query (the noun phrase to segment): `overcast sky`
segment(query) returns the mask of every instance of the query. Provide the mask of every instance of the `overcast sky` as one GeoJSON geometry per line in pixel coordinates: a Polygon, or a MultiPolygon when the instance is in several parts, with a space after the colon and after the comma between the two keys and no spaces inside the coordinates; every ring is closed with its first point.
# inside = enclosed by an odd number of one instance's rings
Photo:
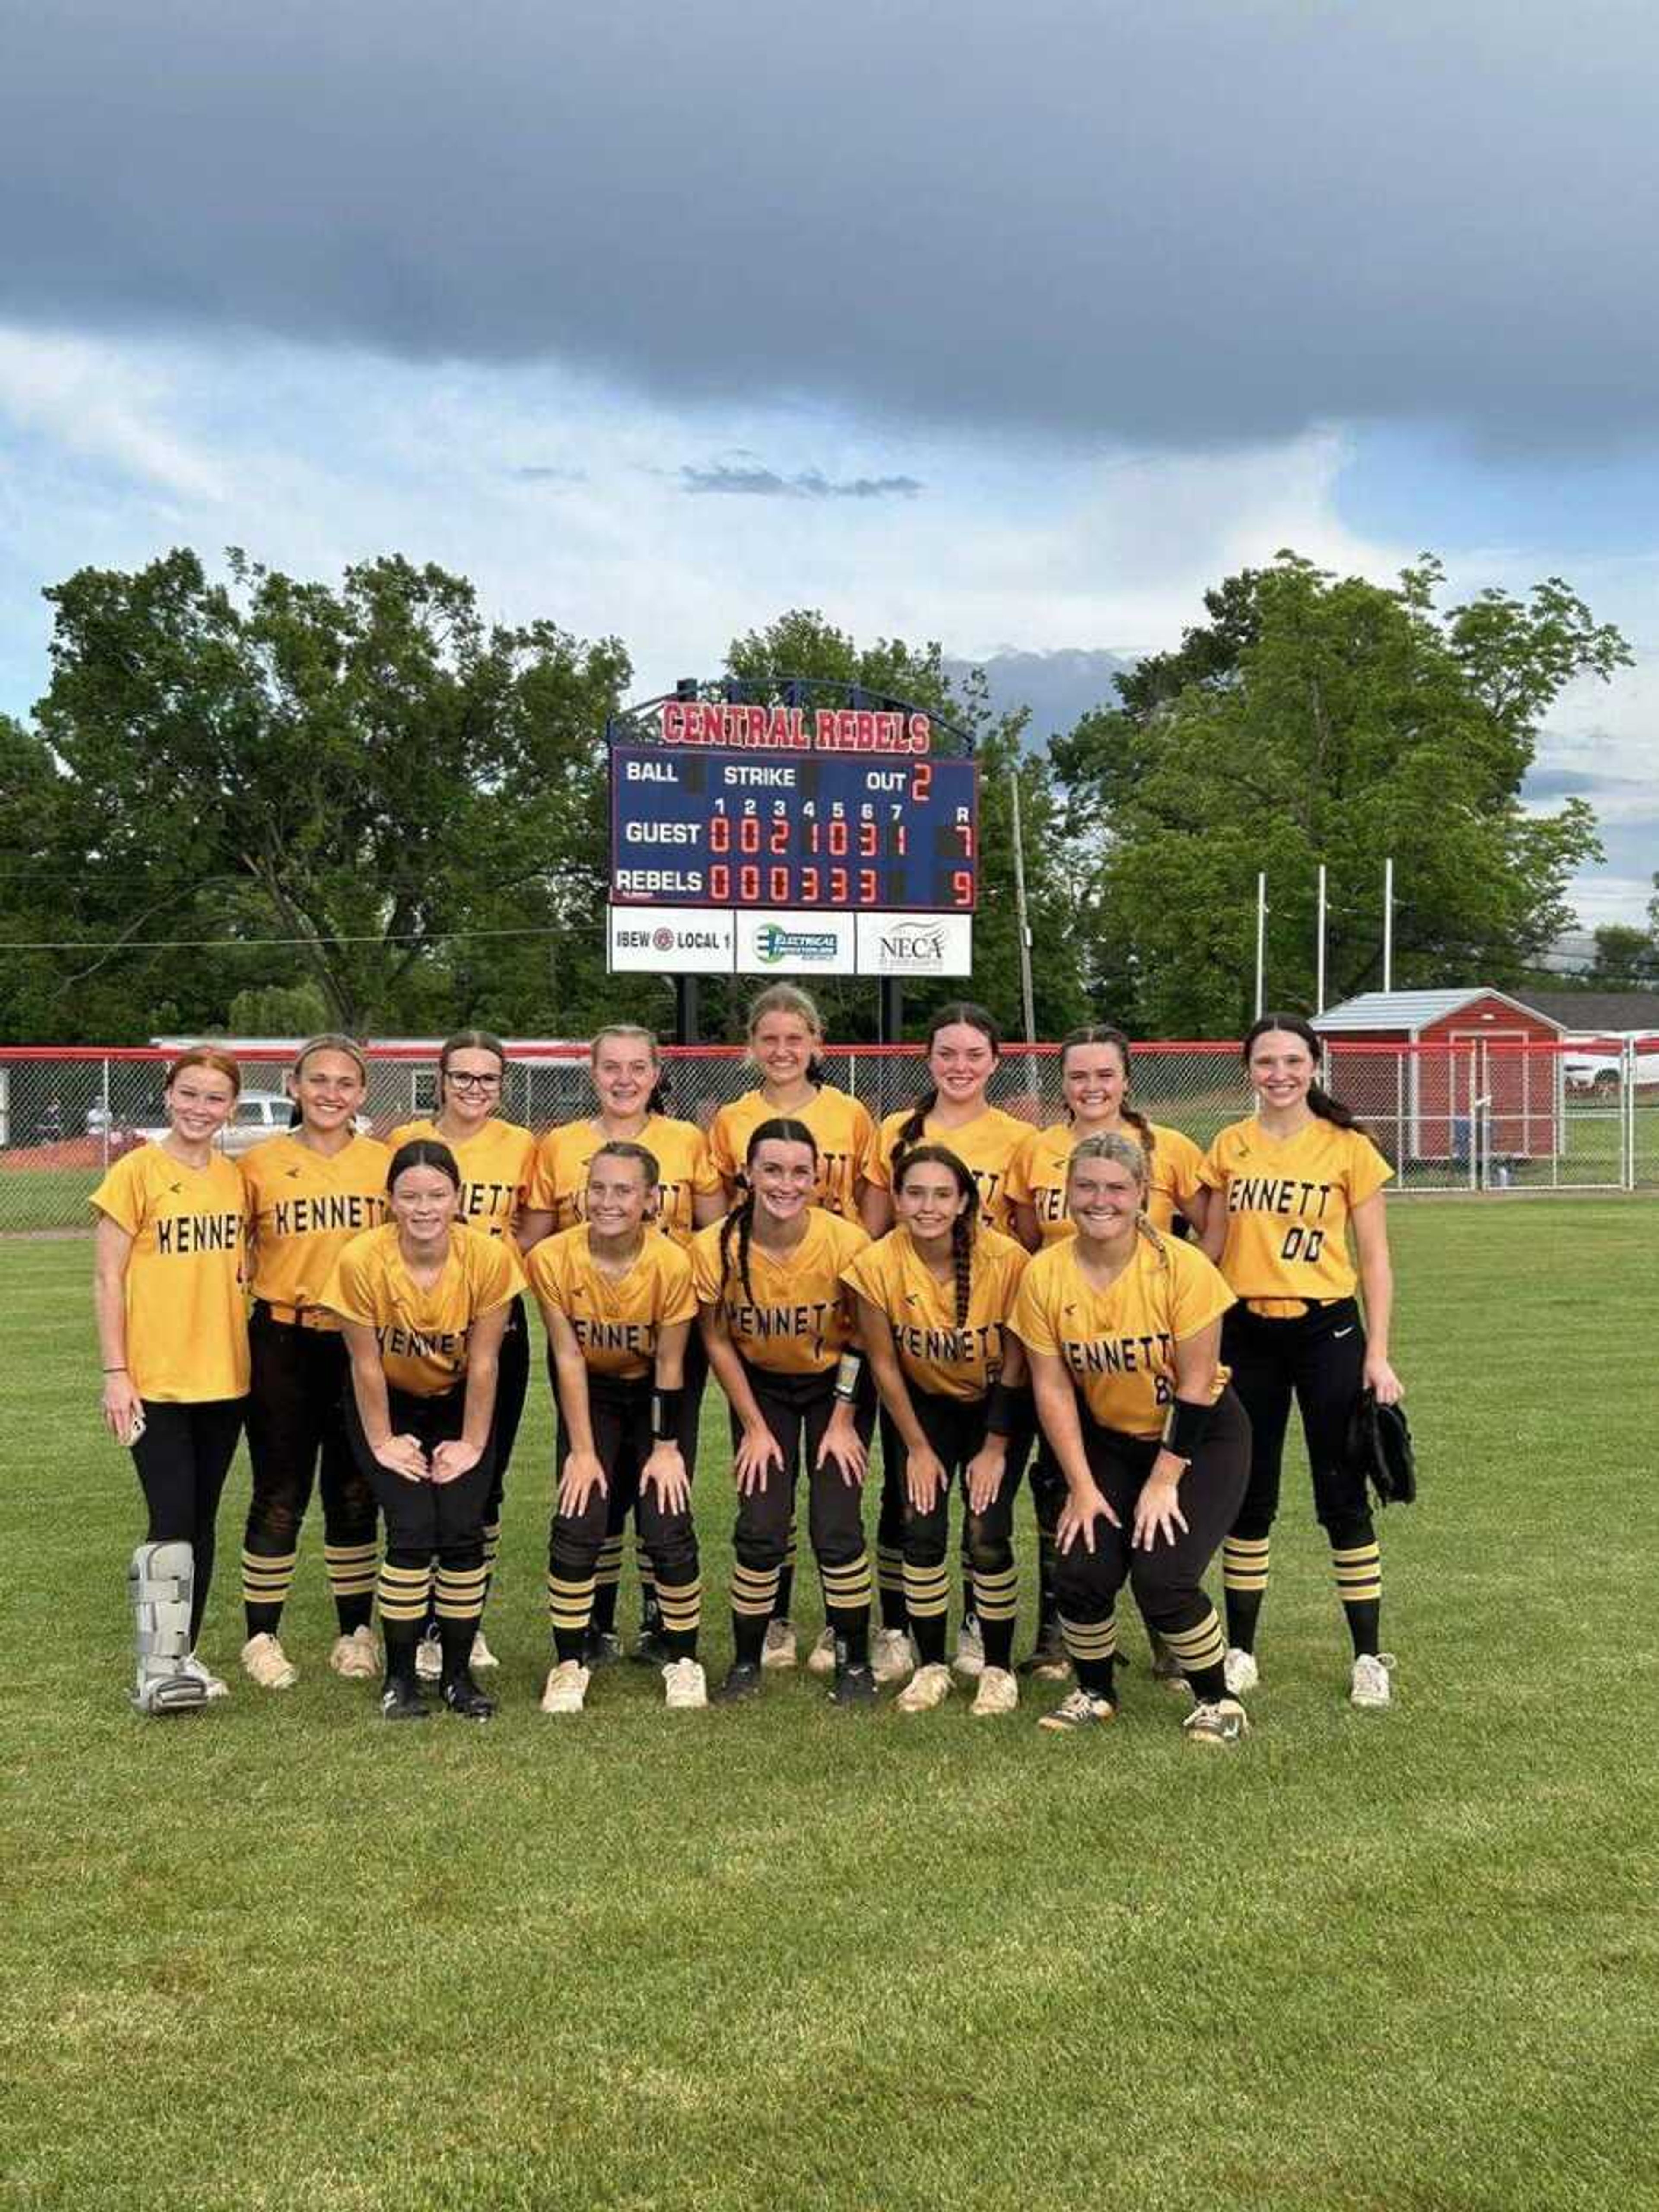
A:
{"type": "Polygon", "coordinates": [[[207,4],[207,0],[0,0],[0,705],[25,709],[46,680],[43,584],[85,562],[133,563],[181,539],[317,573],[392,547],[467,569],[494,610],[623,636],[645,689],[717,665],[729,636],[791,605],[814,604],[859,632],[939,638],[952,653],[1170,644],[1211,580],[1282,545],[1382,578],[1425,545],[1445,556],[1459,590],[1562,573],[1632,637],[1642,667],[1562,704],[1547,734],[1540,796],[1599,779],[1611,862],[1583,888],[1587,920],[1638,911],[1659,846],[1653,741],[1659,666],[1659,295],[1650,277],[1659,198],[1659,19],[1638,5],[1281,0],[492,0],[207,4]]]}

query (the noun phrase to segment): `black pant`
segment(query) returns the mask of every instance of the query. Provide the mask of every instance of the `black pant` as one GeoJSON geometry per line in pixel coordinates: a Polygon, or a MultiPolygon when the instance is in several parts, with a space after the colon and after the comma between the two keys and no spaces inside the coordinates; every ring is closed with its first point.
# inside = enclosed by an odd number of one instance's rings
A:
{"type": "Polygon", "coordinates": [[[1093,1480],[1122,1525],[1100,1518],[1094,1523],[1092,1552],[1079,1535],[1056,1561],[1056,1590],[1061,1620],[1080,1683],[1109,1691],[1115,1642],[1110,1629],[1116,1595],[1127,1581],[1149,1627],[1168,1642],[1201,1697],[1218,1695],[1224,1641],[1201,1581],[1236,1517],[1249,1478],[1250,1428],[1242,1405],[1230,1389],[1213,1408],[1209,1430],[1180,1481],[1178,1503],[1188,1528],[1171,1544],[1160,1538],[1152,1550],[1131,1549],[1134,1507],[1159,1451],[1159,1445],[1097,1426],[1079,1404],[1084,1444],[1093,1480]]]}
{"type": "MultiPolygon", "coordinates": [[[[651,1419],[653,1384],[649,1377],[631,1382],[588,1375],[589,1413],[595,1450],[607,1477],[607,1489],[592,1491],[579,1515],[555,1511],[550,1534],[549,1590],[556,1644],[561,1659],[579,1658],[592,1619],[595,1577],[606,1538],[618,1534],[633,1510],[641,1540],[650,1559],[663,1622],[662,1642],[670,1659],[695,1655],[700,1569],[697,1543],[690,1503],[680,1511],[665,1510],[656,1488],[641,1490],[641,1476],[654,1446],[651,1419]]],[[[556,1444],[556,1481],[562,1477],[572,1446],[562,1414],[556,1444]]]]}
{"type": "Polygon", "coordinates": [[[351,1392],[349,1359],[341,1333],[277,1322],[260,1303],[250,1324],[252,1384],[246,1417],[253,1486],[244,1540],[244,1590],[250,1634],[276,1631],[294,1569],[301,1530],[315,1482],[320,1486],[329,1575],[343,1633],[368,1620],[372,1611],[376,1519],[374,1492],[354,1458],[345,1423],[351,1392]]]}
{"type": "Polygon", "coordinates": [[[148,1508],[147,1542],[185,1541],[191,1545],[194,1562],[190,1634],[193,1649],[204,1619],[215,1559],[216,1516],[226,1478],[242,1430],[246,1401],[240,1397],[228,1401],[187,1403],[143,1401],[144,1433],[130,1447],[148,1508]]]}
{"type": "MultiPolygon", "coordinates": [[[[901,1487],[902,1537],[909,1624],[922,1664],[943,1664],[948,1594],[947,1553],[951,1497],[960,1482],[966,1502],[965,1469],[986,1441],[987,1401],[966,1401],[927,1392],[911,1382],[907,1386],[912,1407],[927,1443],[945,1469],[946,1480],[925,1513],[911,1504],[905,1484],[906,1451],[896,1429],[891,1431],[894,1453],[886,1478],[901,1487]]],[[[964,1510],[963,1545],[988,1666],[1009,1668],[1017,1602],[1017,1583],[1012,1536],[1012,1505],[1021,1472],[1012,1444],[997,1496],[983,1513],[964,1510]]]]}
{"type": "MultiPolygon", "coordinates": [[[[908,1607],[902,1577],[908,1507],[905,1479],[906,1449],[884,1406],[878,1417],[883,1472],[878,1520],[878,1552],[884,1626],[898,1629],[908,1625],[908,1607]]],[[[1007,1439],[1007,1470],[1003,1488],[1012,1523],[1012,1506],[1031,1450],[1032,1437],[1029,1431],[1007,1439]]],[[[975,1613],[975,1576],[970,1530],[964,1523],[962,1548],[964,1618],[975,1613]]],[[[907,1379],[907,1386],[914,1405],[925,1394],[907,1379]]]]}
{"type": "MultiPolygon", "coordinates": [[[[797,1480],[804,1463],[808,1482],[809,1535],[822,1580],[829,1624],[859,1660],[866,1648],[870,1588],[869,1564],[864,1534],[861,1486],[845,1480],[837,1461],[817,1467],[818,1452],[836,1407],[834,1369],[819,1375],[782,1376],[744,1362],[744,1370],[766,1425],[780,1447],[783,1467],[769,1466],[764,1484],[738,1499],[734,1538],[733,1607],[734,1636],[739,1659],[757,1658],[789,1547],[797,1480]]],[[[854,1416],[866,1446],[873,1427],[873,1406],[863,1394],[854,1416]]],[[[741,1440],[742,1426],[734,1412],[731,1419],[733,1443],[741,1440]]]]}
{"type": "Polygon", "coordinates": [[[530,1362],[530,1344],[524,1301],[521,1296],[513,1301],[499,1352],[493,1425],[494,1482],[485,1518],[492,1522],[500,1519],[506,1474],[520,1428],[526,1397],[530,1362]]]}
{"type": "Polygon", "coordinates": [[[1346,1431],[1352,1409],[1363,1385],[1365,1340],[1357,1304],[1350,1298],[1311,1307],[1304,1316],[1274,1320],[1254,1314],[1241,1304],[1230,1310],[1224,1322],[1222,1357],[1231,1370],[1233,1387],[1249,1417],[1252,1443],[1249,1485],[1231,1533],[1248,1540],[1267,1537],[1279,1508],[1283,1449],[1293,1395],[1299,1406],[1311,1472],[1316,1515],[1334,1547],[1369,1545],[1375,1534],[1364,1480],[1346,1464],[1346,1431]]]}
{"type": "MultiPolygon", "coordinates": [[[[482,1607],[485,1579],[483,1527],[495,1474],[493,1440],[468,1473],[447,1483],[410,1480],[380,1466],[373,1455],[353,1392],[345,1405],[348,1430],[356,1463],[386,1516],[386,1542],[379,1584],[381,1624],[390,1656],[395,1645],[410,1665],[433,1592],[447,1669],[465,1662],[482,1607]]],[[[459,1438],[465,1425],[465,1381],[436,1396],[418,1396],[387,1386],[390,1433],[416,1435],[429,1458],[438,1443],[459,1438]]]]}

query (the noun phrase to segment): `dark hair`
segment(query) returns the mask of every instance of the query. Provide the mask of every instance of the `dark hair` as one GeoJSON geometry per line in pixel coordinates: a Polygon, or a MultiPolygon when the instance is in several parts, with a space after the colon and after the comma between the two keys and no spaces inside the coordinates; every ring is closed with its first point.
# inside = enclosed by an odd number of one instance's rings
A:
{"type": "Polygon", "coordinates": [[[653,1066],[659,1071],[647,1099],[646,1109],[647,1119],[653,1115],[665,1115],[668,1109],[665,1079],[661,1071],[661,1057],[659,1042],[654,1032],[641,1024],[617,1023],[606,1024],[595,1032],[590,1045],[590,1066],[596,1063],[599,1048],[605,1039],[614,1036],[642,1040],[648,1048],[653,1066]]]}
{"type": "Polygon", "coordinates": [[[955,1152],[945,1145],[932,1142],[918,1145],[896,1156],[893,1167],[893,1187],[896,1196],[909,1170],[918,1164],[935,1164],[947,1169],[955,1179],[960,1194],[969,1201],[952,1223],[951,1243],[955,1277],[956,1324],[959,1330],[966,1326],[970,1302],[972,1267],[976,1223],[980,1207],[979,1190],[970,1170],[955,1152]]]}
{"type": "MultiPolygon", "coordinates": [[[[939,1010],[933,1018],[927,1032],[925,1050],[930,1054],[935,1039],[944,1028],[962,1024],[980,1030],[991,1043],[994,1061],[1000,1059],[1002,1042],[1000,1030],[994,1017],[982,1006],[972,1002],[951,1002],[939,1010]]],[[[938,1103],[938,1086],[931,1085],[918,1098],[911,1112],[896,1133],[894,1142],[894,1156],[914,1148],[924,1134],[927,1120],[938,1103]]]]}
{"type": "Polygon", "coordinates": [[[386,1188],[390,1194],[400,1176],[413,1167],[432,1167],[446,1176],[459,1192],[463,1179],[453,1150],[441,1139],[419,1138],[405,1141],[393,1154],[387,1170],[386,1188]]]}
{"type": "Polygon", "coordinates": [[[647,1190],[654,1192],[661,1180],[660,1166],[656,1156],[647,1147],[633,1140],[612,1139],[602,1143],[592,1154],[588,1164],[590,1175],[594,1162],[605,1156],[637,1162],[642,1168],[647,1190]]]}
{"type": "MultiPolygon", "coordinates": [[[[738,1244],[739,1279],[751,1302],[754,1295],[750,1273],[750,1255],[755,1205],[752,1185],[745,1179],[744,1196],[726,1217],[720,1235],[720,1281],[722,1291],[731,1270],[731,1246],[735,1237],[738,1244]]],[[[758,1123],[749,1139],[745,1152],[745,1170],[751,1162],[761,1144],[769,1140],[805,1144],[811,1149],[816,1164],[818,1150],[812,1132],[802,1121],[777,1115],[758,1123]]]]}
{"type": "MultiPolygon", "coordinates": [[[[1261,1036],[1271,1031],[1282,1031],[1296,1036],[1307,1047],[1316,1072],[1323,1060],[1322,1042],[1305,1019],[1297,1015],[1275,1012],[1263,1015],[1254,1023],[1244,1037],[1241,1057],[1248,1072],[1255,1045],[1261,1036]]],[[[1344,1130],[1361,1127],[1350,1107],[1324,1091],[1316,1081],[1311,1082],[1306,1099],[1314,1115],[1344,1130]]]]}
{"type": "Polygon", "coordinates": [[[441,1078],[447,1073],[449,1061],[455,1052],[464,1049],[478,1050],[490,1054],[498,1060],[504,1077],[507,1058],[506,1048],[501,1039],[492,1033],[478,1029],[470,1029],[452,1035],[443,1042],[437,1054],[437,1069],[441,1078]]]}
{"type": "MultiPolygon", "coordinates": [[[[1071,1031],[1061,1040],[1059,1050],[1059,1066],[1063,1079],[1066,1055],[1073,1048],[1088,1045],[1102,1045],[1115,1049],[1121,1058],[1127,1090],[1132,1070],[1132,1048],[1127,1035],[1115,1026],[1103,1025],[1085,1025],[1071,1031]]],[[[1124,1101],[1120,1107],[1120,1118],[1135,1130],[1150,1168],[1156,1145],[1152,1126],[1146,1116],[1124,1101]]],[[[1071,1119],[1070,1108],[1066,1109],[1067,1120],[1071,1119]]]]}

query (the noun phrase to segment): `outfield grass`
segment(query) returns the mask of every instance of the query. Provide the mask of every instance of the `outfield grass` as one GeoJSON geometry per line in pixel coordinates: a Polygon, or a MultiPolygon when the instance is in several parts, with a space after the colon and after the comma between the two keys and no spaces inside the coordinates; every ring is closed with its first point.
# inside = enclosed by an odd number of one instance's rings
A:
{"type": "MultiPolygon", "coordinates": [[[[505,1576],[490,1617],[506,1711],[493,1728],[384,1729],[369,1689],[328,1675],[319,1529],[308,1530],[289,1642],[301,1685],[167,1723],[127,1711],[124,1560],[140,1528],[128,1461],[98,1436],[84,1242],[3,1245],[6,1572],[3,2205],[88,2208],[573,2208],[1121,2212],[1456,2212],[1639,2205],[1659,2183],[1651,2112],[1659,1990],[1659,1765],[1655,1734],[1653,1346],[1659,1321],[1659,1209],[1638,1200],[1395,1207],[1403,1297],[1397,1346],[1422,1449],[1425,1498],[1382,1524],[1399,1705],[1381,1717],[1349,1710],[1334,1601],[1299,1472],[1276,1549],[1252,1740],[1231,1756],[1183,1745],[1176,1704],[1135,1666],[1116,1728],[1079,1741],[1011,1723],[832,1714],[807,1676],[771,1682],[760,1708],[669,1717],[639,1669],[601,1677],[580,1721],[538,1715],[549,1421],[536,1401],[509,1496],[505,1576]]],[[[204,1644],[227,1666],[239,1640],[233,1571],[246,1475],[238,1468],[221,1526],[226,1563],[204,1644]]],[[[712,1452],[700,1483],[708,1580],[723,1585],[731,1497],[712,1452]]],[[[720,1604],[706,1645],[715,1667],[728,1650],[720,1604]]]]}

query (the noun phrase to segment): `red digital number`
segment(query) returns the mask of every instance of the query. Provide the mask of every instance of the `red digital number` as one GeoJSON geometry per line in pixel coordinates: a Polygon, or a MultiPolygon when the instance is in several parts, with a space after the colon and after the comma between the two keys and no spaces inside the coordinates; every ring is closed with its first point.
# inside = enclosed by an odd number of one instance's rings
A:
{"type": "Polygon", "coordinates": [[[820,851],[820,840],[819,825],[817,820],[813,819],[807,823],[807,850],[815,854],[820,851]]]}
{"type": "Polygon", "coordinates": [[[722,814],[712,816],[709,823],[708,848],[711,853],[724,854],[731,850],[731,825],[729,817],[722,814]]]}
{"type": "Polygon", "coordinates": [[[730,897],[731,869],[725,863],[716,863],[708,869],[708,890],[711,901],[716,903],[726,903],[730,897]]]}
{"type": "Polygon", "coordinates": [[[787,906],[790,903],[790,872],[787,866],[772,866],[768,872],[768,897],[772,905],[787,906]]]}
{"type": "Polygon", "coordinates": [[[959,907],[972,907],[974,901],[974,877],[971,870],[959,869],[952,872],[951,880],[952,895],[955,903],[959,907]]]}
{"type": "Polygon", "coordinates": [[[956,834],[962,839],[963,856],[970,859],[974,857],[975,845],[975,832],[972,826],[960,823],[956,826],[956,834]]]}
{"type": "Polygon", "coordinates": [[[843,867],[832,867],[830,872],[830,902],[833,905],[843,905],[848,902],[849,886],[848,871],[843,867]]]}
{"type": "Polygon", "coordinates": [[[895,854],[899,857],[904,857],[908,850],[908,829],[905,824],[896,824],[891,833],[895,854]]]}
{"type": "Polygon", "coordinates": [[[807,863],[801,867],[799,878],[799,902],[804,906],[812,906],[818,902],[821,894],[821,881],[820,870],[815,864],[807,863]]]}
{"type": "Polygon", "coordinates": [[[930,797],[933,770],[933,763],[924,761],[914,764],[911,798],[916,803],[925,802],[930,797]]]}
{"type": "Polygon", "coordinates": [[[878,896],[878,872],[873,869],[860,869],[858,875],[858,899],[860,905],[867,907],[876,905],[878,896]]]}
{"type": "Polygon", "coordinates": [[[758,902],[760,896],[760,871],[757,866],[744,863],[738,870],[738,903],[748,904],[758,902]]]}
{"type": "Polygon", "coordinates": [[[790,825],[787,817],[778,817],[773,823],[769,846],[769,852],[774,854],[786,854],[789,851],[790,825]]]}
{"type": "Polygon", "coordinates": [[[829,823],[828,849],[832,857],[845,857],[849,851],[849,831],[848,823],[844,818],[836,818],[829,823]]]}
{"type": "Polygon", "coordinates": [[[865,821],[860,824],[860,856],[865,858],[875,858],[879,851],[879,831],[875,821],[865,821]]]}
{"type": "Polygon", "coordinates": [[[738,845],[740,852],[746,854],[757,854],[761,846],[761,826],[757,818],[752,816],[746,816],[741,818],[738,827],[738,845]]]}

